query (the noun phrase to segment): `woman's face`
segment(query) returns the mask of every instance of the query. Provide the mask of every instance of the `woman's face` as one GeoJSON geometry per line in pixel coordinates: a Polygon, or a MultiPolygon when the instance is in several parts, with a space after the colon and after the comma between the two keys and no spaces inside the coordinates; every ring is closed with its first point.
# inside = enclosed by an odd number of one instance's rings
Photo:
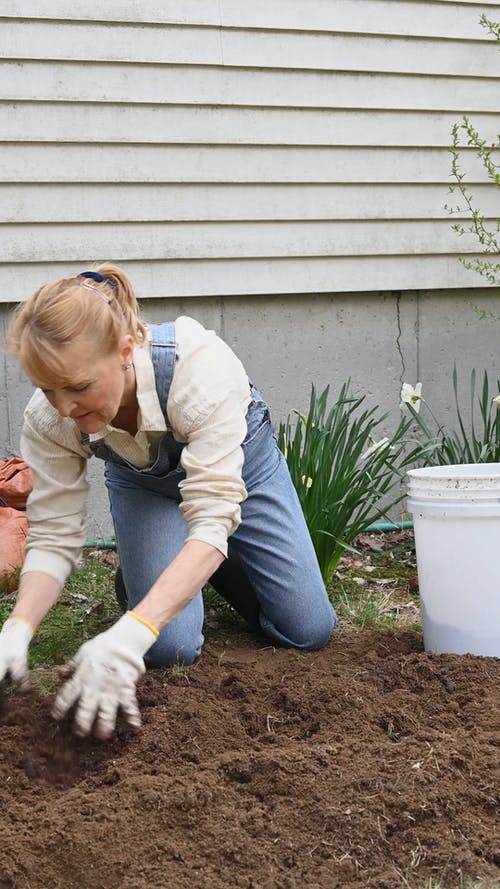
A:
{"type": "Polygon", "coordinates": [[[132,336],[128,335],[123,337],[120,350],[105,356],[97,356],[91,345],[86,341],[78,342],[61,350],[64,367],[64,377],[72,382],[57,389],[57,384],[52,388],[41,387],[47,399],[62,417],[70,417],[81,431],[89,434],[97,432],[115,418],[121,408],[132,407],[136,404],[135,391],[135,376],[132,364],[134,342],[132,336]],[[124,370],[127,365],[131,366],[124,370]]]}

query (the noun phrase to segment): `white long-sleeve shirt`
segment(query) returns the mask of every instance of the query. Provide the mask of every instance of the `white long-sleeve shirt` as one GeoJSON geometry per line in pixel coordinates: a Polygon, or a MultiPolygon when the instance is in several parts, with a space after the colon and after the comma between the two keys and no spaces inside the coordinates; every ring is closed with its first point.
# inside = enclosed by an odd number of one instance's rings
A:
{"type": "MultiPolygon", "coordinates": [[[[241,445],[246,435],[246,413],[250,400],[249,381],[241,362],[224,342],[193,319],[182,316],[176,320],[176,363],[167,405],[168,427],[157,395],[150,345],[135,348],[134,355],[138,406],[138,430],[135,436],[109,425],[89,436],[91,442],[103,440],[120,456],[141,469],[153,463],[159,441],[168,429],[179,442],[185,443],[180,459],[187,476],[180,484],[182,499],[180,508],[188,525],[188,538],[206,541],[227,556],[227,540],[241,522],[240,504],[247,496],[242,476],[243,452],[241,445]]],[[[87,483],[87,461],[92,455],[91,449],[82,443],[79,429],[73,420],[62,417],[49,403],[42,391],[37,389],[27,405],[21,439],[21,452],[33,473],[33,490],[26,505],[29,528],[23,572],[38,570],[53,576],[62,583],[78,563],[85,538],[87,483]]]]}

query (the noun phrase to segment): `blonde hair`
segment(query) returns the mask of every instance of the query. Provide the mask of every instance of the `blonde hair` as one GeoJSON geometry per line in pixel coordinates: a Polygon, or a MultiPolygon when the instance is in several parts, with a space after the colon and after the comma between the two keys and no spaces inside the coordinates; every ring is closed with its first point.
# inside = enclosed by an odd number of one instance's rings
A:
{"type": "Polygon", "coordinates": [[[103,263],[94,268],[94,272],[107,280],[100,282],[78,276],[50,281],[37,290],[27,301],[19,305],[10,324],[6,339],[7,348],[10,354],[17,357],[28,376],[39,384],[48,381],[71,382],[65,379],[61,349],[71,345],[77,340],[88,339],[95,354],[100,357],[117,351],[123,334],[131,334],[139,346],[147,341],[147,330],[139,315],[139,309],[136,296],[130,281],[121,268],[109,263],[103,263]]]}

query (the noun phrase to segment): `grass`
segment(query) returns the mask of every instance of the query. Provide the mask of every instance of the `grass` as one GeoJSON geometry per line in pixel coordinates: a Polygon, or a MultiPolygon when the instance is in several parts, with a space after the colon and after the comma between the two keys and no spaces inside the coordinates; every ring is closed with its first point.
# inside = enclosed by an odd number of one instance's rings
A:
{"type": "Polygon", "coordinates": [[[328,588],[332,600],[338,612],[340,628],[361,630],[366,627],[379,627],[399,629],[410,626],[420,627],[420,611],[413,534],[407,531],[378,535],[361,535],[356,542],[358,553],[345,555],[341,560],[334,577],[328,588]]]}
{"type": "MultiPolygon", "coordinates": [[[[412,532],[392,532],[379,535],[361,535],[356,542],[357,552],[346,554],[340,561],[328,591],[338,613],[340,632],[355,632],[366,627],[400,628],[419,625],[419,605],[416,590],[416,571],[412,532]]],[[[114,595],[114,577],[117,559],[115,552],[92,550],[86,552],[79,570],[68,579],[60,599],[42,623],[30,648],[30,668],[34,669],[34,680],[41,690],[52,690],[57,680],[53,667],[65,662],[73,656],[83,642],[109,627],[120,615],[114,595]]],[[[231,645],[248,644],[254,637],[246,624],[208,584],[204,591],[205,609],[204,633],[207,640],[231,645]]],[[[15,600],[15,592],[0,592],[0,625],[9,615],[15,600]]]]}
{"type": "Polygon", "coordinates": [[[487,879],[481,879],[477,881],[469,882],[471,881],[464,882],[460,875],[457,875],[457,881],[452,884],[445,877],[436,879],[430,878],[424,883],[413,883],[405,878],[400,889],[500,889],[500,882],[487,879]]]}
{"type": "MultiPolygon", "coordinates": [[[[51,667],[68,661],[74,655],[83,642],[110,626],[118,617],[120,613],[114,597],[114,568],[101,562],[94,554],[85,558],[78,572],[69,578],[58,602],[50,611],[40,626],[30,647],[29,664],[36,685],[42,690],[51,690],[58,679],[51,667]]],[[[15,593],[4,593],[0,598],[0,624],[10,615],[15,599],[15,593]]]]}
{"type": "MultiPolygon", "coordinates": [[[[53,668],[68,661],[84,642],[106,629],[120,617],[120,612],[114,593],[114,578],[117,560],[115,553],[92,550],[86,552],[78,571],[68,578],[58,603],[51,609],[38,629],[30,647],[29,662],[33,682],[40,692],[51,692],[59,682],[57,673],[53,668]]],[[[229,644],[242,644],[249,641],[250,633],[246,624],[208,584],[204,592],[205,614],[204,635],[208,639],[229,644]]],[[[9,616],[17,594],[7,589],[0,590],[0,627],[9,616]]],[[[183,668],[173,668],[168,671],[158,671],[158,676],[162,680],[173,672],[174,681],[186,681],[181,675],[183,668]]]]}
{"type": "Polygon", "coordinates": [[[337,610],[340,620],[344,626],[351,626],[358,629],[377,626],[400,628],[404,626],[414,626],[418,621],[418,607],[412,601],[402,602],[395,597],[393,591],[384,592],[376,590],[370,590],[359,593],[359,589],[354,583],[344,584],[337,602],[337,610]]]}
{"type": "Polygon", "coordinates": [[[396,871],[401,880],[401,889],[500,889],[500,880],[487,877],[472,879],[466,879],[461,869],[457,870],[454,869],[451,860],[441,868],[440,874],[435,877],[430,877],[423,881],[419,879],[412,873],[411,868],[404,872],[398,870],[396,871]]]}

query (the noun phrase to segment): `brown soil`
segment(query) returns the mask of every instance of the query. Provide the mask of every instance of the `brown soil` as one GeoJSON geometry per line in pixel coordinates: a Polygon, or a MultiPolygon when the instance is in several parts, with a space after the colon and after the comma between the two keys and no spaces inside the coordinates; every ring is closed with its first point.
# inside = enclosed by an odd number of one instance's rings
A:
{"type": "Polygon", "coordinates": [[[408,630],[397,633],[340,632],[323,652],[306,654],[274,649],[251,637],[238,646],[209,642],[199,662],[190,669],[145,676],[139,690],[144,727],[136,735],[121,729],[110,743],[74,739],[66,728],[55,726],[49,715],[51,699],[34,694],[4,697],[0,726],[0,796],[1,818],[0,889],[145,889],[153,886],[174,889],[305,889],[393,889],[428,886],[430,877],[443,889],[454,889],[485,877],[500,885],[499,833],[500,659],[424,653],[419,633],[408,630]]]}

